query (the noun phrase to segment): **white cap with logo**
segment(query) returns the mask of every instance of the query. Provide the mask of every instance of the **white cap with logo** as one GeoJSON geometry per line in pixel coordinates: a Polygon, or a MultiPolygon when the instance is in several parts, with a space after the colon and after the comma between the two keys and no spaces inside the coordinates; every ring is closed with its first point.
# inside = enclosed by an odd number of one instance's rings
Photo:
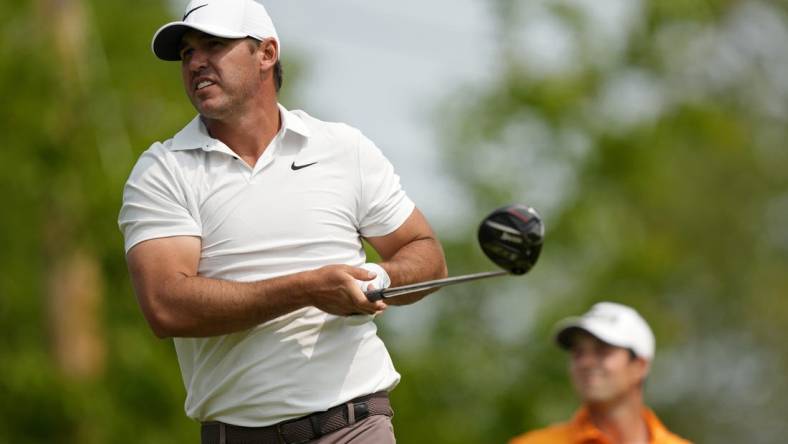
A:
{"type": "Polygon", "coordinates": [[[592,306],[588,312],[579,317],[570,317],[559,322],[556,327],[556,340],[560,346],[567,349],[571,347],[572,335],[579,329],[587,332],[607,344],[632,350],[637,356],[650,360],[654,358],[655,344],[655,339],[652,331],[644,319],[632,308],[621,304],[610,302],[601,302],[592,306]]]}
{"type": "Polygon", "coordinates": [[[180,60],[179,47],[184,33],[190,29],[194,29],[214,36],[233,39],[249,37],[259,40],[274,38],[281,54],[281,45],[275,28],[271,19],[263,5],[254,0],[192,0],[186,7],[183,18],[179,21],[169,23],[161,27],[155,34],[152,41],[152,49],[155,55],[162,60],[171,61],[180,60]]]}

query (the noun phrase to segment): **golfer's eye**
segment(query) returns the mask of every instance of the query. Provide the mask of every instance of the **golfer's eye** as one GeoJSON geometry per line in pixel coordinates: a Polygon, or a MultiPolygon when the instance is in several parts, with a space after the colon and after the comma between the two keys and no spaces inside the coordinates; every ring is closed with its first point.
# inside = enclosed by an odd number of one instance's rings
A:
{"type": "Polygon", "coordinates": [[[208,46],[212,49],[218,49],[224,46],[224,41],[222,40],[214,39],[208,42],[208,46]]]}
{"type": "Polygon", "coordinates": [[[190,56],[193,52],[193,49],[189,47],[185,47],[181,49],[180,54],[181,59],[184,60],[190,56]]]}

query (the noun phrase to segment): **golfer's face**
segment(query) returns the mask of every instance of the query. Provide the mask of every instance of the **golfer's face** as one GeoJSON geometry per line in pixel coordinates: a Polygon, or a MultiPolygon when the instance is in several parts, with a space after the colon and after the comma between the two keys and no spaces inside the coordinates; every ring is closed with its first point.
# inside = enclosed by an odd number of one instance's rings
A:
{"type": "Polygon", "coordinates": [[[218,119],[242,112],[246,101],[255,94],[257,88],[260,88],[260,73],[255,54],[242,39],[224,39],[196,31],[189,31],[183,37],[181,46],[182,70],[182,77],[186,93],[197,110],[205,117],[218,119]]]}
{"type": "Polygon", "coordinates": [[[607,344],[586,333],[578,333],[573,340],[571,349],[570,372],[573,383],[577,391],[583,400],[587,402],[608,402],[616,399],[639,387],[640,381],[645,375],[644,361],[640,359],[633,359],[627,349],[607,344]]]}

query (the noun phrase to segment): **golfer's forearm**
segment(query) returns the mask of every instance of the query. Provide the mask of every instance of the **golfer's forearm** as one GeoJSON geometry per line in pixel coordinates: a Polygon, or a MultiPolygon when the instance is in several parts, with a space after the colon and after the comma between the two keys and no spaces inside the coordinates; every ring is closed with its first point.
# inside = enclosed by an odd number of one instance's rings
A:
{"type": "MultiPolygon", "coordinates": [[[[392,281],[391,286],[399,286],[436,279],[440,279],[446,277],[448,273],[443,252],[439,242],[435,239],[430,237],[416,240],[406,245],[388,260],[380,264],[387,272],[392,281]]],[[[438,289],[432,289],[420,292],[389,298],[385,302],[391,305],[406,305],[417,301],[438,289]]]]}
{"type": "Polygon", "coordinates": [[[220,335],[241,331],[309,305],[304,293],[298,290],[304,286],[304,273],[248,283],[212,279],[196,276],[175,278],[166,283],[157,294],[149,295],[145,315],[155,334],[160,337],[199,337],[220,335]]]}

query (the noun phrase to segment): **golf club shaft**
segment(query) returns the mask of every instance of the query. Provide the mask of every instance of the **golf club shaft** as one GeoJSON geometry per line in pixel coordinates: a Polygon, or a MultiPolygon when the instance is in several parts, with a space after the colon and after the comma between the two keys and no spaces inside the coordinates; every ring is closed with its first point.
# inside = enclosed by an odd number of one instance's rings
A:
{"type": "Polygon", "coordinates": [[[509,272],[502,270],[490,271],[452,277],[396,287],[366,291],[365,294],[369,300],[374,301],[391,297],[403,295],[425,290],[447,286],[461,283],[471,281],[494,277],[509,274],[509,272]]]}

